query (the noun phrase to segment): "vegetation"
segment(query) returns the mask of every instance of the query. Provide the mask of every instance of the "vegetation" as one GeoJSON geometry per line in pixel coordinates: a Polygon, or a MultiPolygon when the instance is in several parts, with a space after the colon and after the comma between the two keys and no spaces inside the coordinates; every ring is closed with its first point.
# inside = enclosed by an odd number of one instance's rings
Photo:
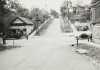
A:
{"type": "Polygon", "coordinates": [[[50,15],[51,14],[54,18],[58,18],[59,17],[59,13],[55,10],[51,9],[50,15]]]}
{"type": "Polygon", "coordinates": [[[34,23],[36,24],[36,28],[42,24],[43,22],[49,18],[49,14],[46,10],[37,8],[33,8],[30,13],[30,18],[33,22],[34,23]]]}

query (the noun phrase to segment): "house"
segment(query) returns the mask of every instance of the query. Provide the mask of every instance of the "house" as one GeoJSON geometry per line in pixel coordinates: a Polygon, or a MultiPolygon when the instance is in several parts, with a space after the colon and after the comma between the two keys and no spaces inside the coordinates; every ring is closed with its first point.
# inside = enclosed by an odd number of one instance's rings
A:
{"type": "Polygon", "coordinates": [[[100,44],[100,30],[99,32],[100,28],[100,0],[92,0],[91,6],[92,16],[92,24],[90,25],[94,25],[92,27],[93,31],[92,29],[93,33],[93,41],[96,43],[100,44]]]}
{"type": "Polygon", "coordinates": [[[80,5],[76,7],[77,9],[76,10],[76,14],[80,15],[84,13],[85,13],[85,7],[84,6],[80,6],[80,5]]]}
{"type": "Polygon", "coordinates": [[[86,5],[87,6],[76,5],[78,6],[73,6],[73,17],[76,16],[84,17],[85,19],[89,21],[90,19],[90,7],[86,5]]]}
{"type": "Polygon", "coordinates": [[[27,19],[28,18],[21,17],[11,12],[8,13],[2,16],[0,16],[0,21],[1,19],[0,24],[0,34],[4,34],[0,36],[2,36],[6,38],[19,38],[24,35],[29,35],[27,34],[32,33],[30,32],[34,29],[35,25],[36,24],[33,24],[31,20],[27,19]]]}

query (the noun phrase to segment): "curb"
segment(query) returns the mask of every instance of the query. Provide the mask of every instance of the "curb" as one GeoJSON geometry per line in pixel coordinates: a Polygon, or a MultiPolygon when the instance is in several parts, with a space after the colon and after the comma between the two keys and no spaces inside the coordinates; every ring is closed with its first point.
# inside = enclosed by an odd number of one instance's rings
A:
{"type": "Polygon", "coordinates": [[[35,35],[36,33],[37,32],[46,24],[47,23],[51,20],[53,20],[51,18],[47,20],[45,22],[39,26],[37,31],[35,30],[29,37],[31,37],[35,35]]]}

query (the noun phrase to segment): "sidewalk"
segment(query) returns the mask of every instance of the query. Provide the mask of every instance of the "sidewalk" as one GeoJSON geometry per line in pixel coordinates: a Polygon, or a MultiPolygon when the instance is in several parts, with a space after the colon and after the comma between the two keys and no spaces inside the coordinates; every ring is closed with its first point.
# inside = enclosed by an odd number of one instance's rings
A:
{"type": "Polygon", "coordinates": [[[81,43],[89,45],[92,47],[100,48],[100,44],[97,44],[92,42],[84,41],[80,41],[79,39],[79,43],[81,43]]]}
{"type": "Polygon", "coordinates": [[[36,34],[36,32],[37,32],[46,24],[51,20],[53,20],[51,18],[47,20],[44,22],[44,23],[40,25],[37,31],[36,30],[28,37],[30,38],[36,34]]]}

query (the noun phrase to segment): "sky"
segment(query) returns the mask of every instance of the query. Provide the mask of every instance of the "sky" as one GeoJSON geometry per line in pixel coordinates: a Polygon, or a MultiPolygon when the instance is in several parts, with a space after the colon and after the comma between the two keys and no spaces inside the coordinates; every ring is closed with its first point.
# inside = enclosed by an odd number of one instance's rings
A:
{"type": "MultiPolygon", "coordinates": [[[[34,7],[44,8],[49,11],[50,9],[54,9],[58,11],[59,11],[59,9],[62,4],[65,0],[19,0],[20,2],[21,4],[22,2],[22,5],[30,10],[34,7]]],[[[90,4],[91,0],[71,0],[74,5],[78,3],[78,4],[87,5],[85,4],[90,4]]]]}

